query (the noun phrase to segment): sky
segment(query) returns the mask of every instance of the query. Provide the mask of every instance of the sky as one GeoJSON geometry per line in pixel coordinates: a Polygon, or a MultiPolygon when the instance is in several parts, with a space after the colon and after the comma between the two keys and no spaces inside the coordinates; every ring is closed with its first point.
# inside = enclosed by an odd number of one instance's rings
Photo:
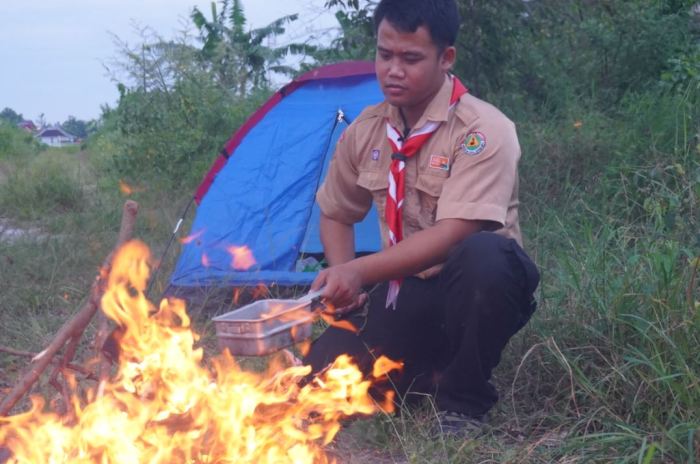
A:
{"type": "MultiPolygon", "coordinates": [[[[117,57],[117,47],[114,42],[114,35],[131,45],[140,43],[134,26],[147,26],[166,39],[174,39],[186,28],[195,33],[188,15],[196,5],[207,17],[211,16],[211,0],[55,0],[33,1],[0,0],[0,109],[8,107],[21,114],[27,119],[37,121],[42,112],[47,123],[63,122],[70,116],[85,120],[97,118],[101,114],[100,105],[107,104],[114,107],[118,96],[116,86],[104,68],[117,57]]],[[[244,11],[250,28],[261,27],[286,14],[299,13],[299,20],[289,26],[287,34],[279,40],[278,44],[306,39],[312,34],[322,42],[328,40],[337,24],[335,18],[322,8],[326,0],[242,0],[244,11]]]]}

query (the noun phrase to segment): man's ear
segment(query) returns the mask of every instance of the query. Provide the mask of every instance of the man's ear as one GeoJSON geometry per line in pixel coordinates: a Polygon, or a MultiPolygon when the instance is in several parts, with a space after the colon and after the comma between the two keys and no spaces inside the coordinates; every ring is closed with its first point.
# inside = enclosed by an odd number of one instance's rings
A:
{"type": "Polygon", "coordinates": [[[440,58],[440,63],[442,70],[446,72],[450,71],[454,64],[456,60],[456,48],[453,46],[447,46],[443,51],[440,58]]]}

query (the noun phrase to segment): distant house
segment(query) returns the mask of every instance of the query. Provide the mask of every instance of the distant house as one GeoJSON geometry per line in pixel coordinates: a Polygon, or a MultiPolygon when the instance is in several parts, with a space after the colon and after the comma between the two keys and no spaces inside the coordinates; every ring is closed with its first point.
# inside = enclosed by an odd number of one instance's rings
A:
{"type": "Polygon", "coordinates": [[[18,127],[28,132],[34,134],[37,130],[37,128],[35,124],[30,120],[24,120],[16,125],[18,126],[18,127]]]}
{"type": "Polygon", "coordinates": [[[79,140],[75,135],[70,134],[57,125],[42,129],[36,136],[39,141],[49,146],[58,147],[75,144],[79,140]]]}

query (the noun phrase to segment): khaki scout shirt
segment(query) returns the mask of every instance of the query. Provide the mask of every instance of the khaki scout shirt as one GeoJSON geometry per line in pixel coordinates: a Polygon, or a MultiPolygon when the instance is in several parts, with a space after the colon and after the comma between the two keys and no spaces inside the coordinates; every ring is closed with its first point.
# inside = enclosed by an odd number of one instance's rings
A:
{"type": "MultiPolygon", "coordinates": [[[[522,244],[518,218],[518,183],[517,164],[521,153],[514,124],[495,107],[467,93],[463,95],[453,109],[448,110],[452,89],[452,80],[447,79],[414,128],[420,128],[428,121],[442,121],[439,128],[417,153],[406,161],[405,174],[405,192],[403,208],[403,238],[434,225],[436,221],[449,218],[490,221],[497,232],[522,244]]],[[[392,151],[387,138],[386,121],[400,130],[404,127],[398,108],[384,102],[365,109],[344,132],[339,140],[326,178],[317,195],[320,208],[325,215],[342,223],[351,224],[361,221],[369,210],[373,200],[377,207],[383,246],[388,245],[388,229],[384,218],[392,151]]],[[[419,277],[429,277],[439,271],[438,267],[422,272],[419,277]]]]}

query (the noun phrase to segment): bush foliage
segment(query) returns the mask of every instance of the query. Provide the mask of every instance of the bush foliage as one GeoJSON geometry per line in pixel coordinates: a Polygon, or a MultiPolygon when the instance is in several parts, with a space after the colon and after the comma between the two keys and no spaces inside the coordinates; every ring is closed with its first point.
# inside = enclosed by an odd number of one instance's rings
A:
{"type": "Polygon", "coordinates": [[[110,117],[114,118],[113,124],[119,129],[113,160],[116,171],[127,176],[159,179],[169,185],[182,185],[192,187],[231,134],[231,129],[241,124],[258,103],[254,97],[237,102],[224,90],[205,79],[193,79],[176,83],[168,92],[156,90],[146,92],[138,90],[123,91],[118,107],[110,117]]]}
{"type": "Polygon", "coordinates": [[[269,73],[274,72],[286,74],[294,71],[280,62],[287,54],[305,52],[304,44],[291,44],[276,48],[265,46],[264,41],[283,34],[285,24],[296,20],[296,14],[281,18],[262,28],[246,31],[244,14],[239,0],[224,0],[218,13],[213,2],[211,21],[196,7],[190,16],[199,33],[197,39],[202,46],[194,46],[195,38],[185,35],[175,40],[165,40],[149,29],[140,30],[142,43],[134,48],[116,38],[119,54],[115,66],[120,98],[116,109],[105,109],[103,130],[95,138],[103,149],[113,149],[106,158],[114,161],[112,166],[119,175],[155,179],[170,185],[194,187],[230,135],[263,100],[269,93],[269,73]]]}
{"type": "Polygon", "coordinates": [[[6,178],[0,184],[0,210],[5,214],[21,220],[41,220],[47,216],[81,211],[85,205],[84,199],[85,193],[78,173],[73,167],[73,163],[65,159],[75,155],[59,153],[55,150],[49,150],[39,156],[34,155],[23,160],[16,162],[11,170],[5,174],[6,178]]]}
{"type": "Polygon", "coordinates": [[[17,127],[14,123],[10,123],[0,119],[0,160],[12,158],[16,157],[29,156],[43,149],[43,146],[36,141],[32,135],[17,127]]]}

